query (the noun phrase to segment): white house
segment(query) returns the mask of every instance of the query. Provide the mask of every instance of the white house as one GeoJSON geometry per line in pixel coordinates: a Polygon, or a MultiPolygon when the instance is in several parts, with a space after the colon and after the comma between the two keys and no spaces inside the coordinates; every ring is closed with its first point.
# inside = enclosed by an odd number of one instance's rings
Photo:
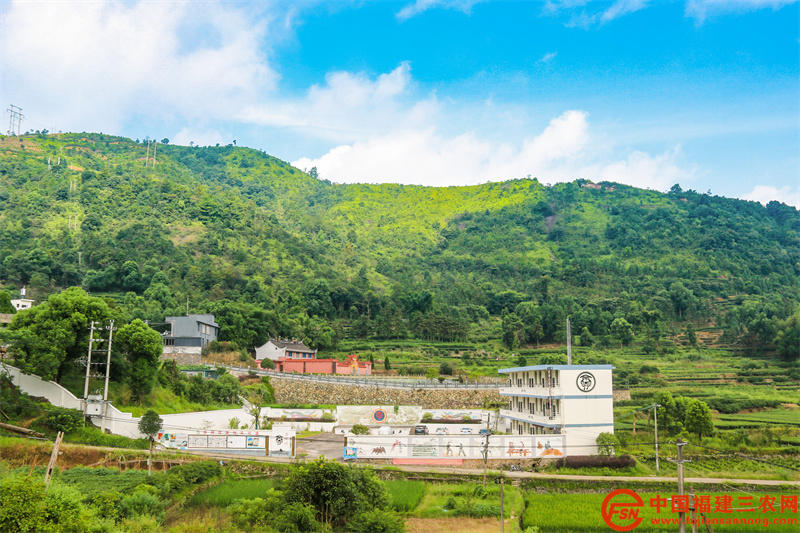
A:
{"type": "Polygon", "coordinates": [[[256,357],[254,358],[258,361],[265,359],[270,359],[277,362],[279,358],[296,359],[316,359],[317,350],[312,349],[308,347],[301,341],[294,339],[273,339],[271,338],[263,345],[255,349],[256,357]]]}
{"type": "Polygon", "coordinates": [[[26,290],[24,286],[20,291],[20,299],[11,299],[10,302],[13,307],[18,311],[32,308],[34,300],[28,299],[25,298],[26,290]]]}
{"type": "Polygon", "coordinates": [[[500,411],[500,416],[510,420],[513,434],[522,435],[561,434],[566,436],[567,455],[588,455],[597,453],[596,437],[603,432],[614,433],[613,421],[612,365],[540,365],[501,369],[499,373],[508,375],[509,381],[508,386],[500,388],[500,395],[509,398],[508,408],[500,411]]]}

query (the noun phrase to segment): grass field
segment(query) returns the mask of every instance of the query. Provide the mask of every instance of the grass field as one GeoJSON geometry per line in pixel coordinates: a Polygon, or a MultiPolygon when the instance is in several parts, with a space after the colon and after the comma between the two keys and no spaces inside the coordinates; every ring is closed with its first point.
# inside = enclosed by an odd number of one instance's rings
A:
{"type": "Polygon", "coordinates": [[[208,489],[198,493],[192,496],[188,503],[193,506],[205,505],[209,506],[224,507],[229,505],[234,501],[238,499],[250,499],[258,497],[263,497],[266,492],[275,485],[275,480],[268,478],[262,479],[253,479],[231,480],[225,481],[208,489]]]}

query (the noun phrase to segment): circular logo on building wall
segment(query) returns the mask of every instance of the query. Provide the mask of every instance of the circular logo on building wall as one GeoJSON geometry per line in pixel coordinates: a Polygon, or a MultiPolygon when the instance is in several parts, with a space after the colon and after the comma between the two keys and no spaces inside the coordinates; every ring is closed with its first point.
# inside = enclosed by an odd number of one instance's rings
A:
{"type": "Polygon", "coordinates": [[[585,393],[593,390],[596,384],[596,380],[592,373],[587,372],[583,372],[579,374],[576,381],[578,389],[585,393]]]}
{"type": "Polygon", "coordinates": [[[386,411],[383,411],[385,410],[379,408],[374,411],[372,415],[373,420],[377,423],[382,423],[386,421],[387,415],[386,411]]]}

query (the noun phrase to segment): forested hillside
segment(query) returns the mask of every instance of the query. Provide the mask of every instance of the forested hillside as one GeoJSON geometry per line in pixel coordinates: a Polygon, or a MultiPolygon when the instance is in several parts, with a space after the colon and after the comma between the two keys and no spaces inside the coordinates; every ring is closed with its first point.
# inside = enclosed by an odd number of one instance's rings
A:
{"type": "Polygon", "coordinates": [[[320,349],[332,349],[344,339],[414,338],[445,341],[501,340],[509,348],[564,340],[567,315],[581,343],[626,344],[636,338],[646,350],[658,350],[660,338],[679,330],[690,340],[694,328],[712,326],[720,330],[719,342],[748,351],[776,350],[786,358],[797,357],[797,317],[800,298],[800,212],[776,201],[767,206],[673,187],[669,194],[585,179],[549,186],[531,178],[467,187],[434,188],[397,185],[337,185],[312,176],[260,151],[236,146],[202,147],[147,143],[108,135],[82,134],[7,136],[0,141],[0,285],[14,297],[23,284],[37,301],[73,285],[102,296],[129,321],[138,318],[156,323],[172,313],[213,312],[222,326],[221,338],[251,349],[271,336],[301,337],[320,349]]]}

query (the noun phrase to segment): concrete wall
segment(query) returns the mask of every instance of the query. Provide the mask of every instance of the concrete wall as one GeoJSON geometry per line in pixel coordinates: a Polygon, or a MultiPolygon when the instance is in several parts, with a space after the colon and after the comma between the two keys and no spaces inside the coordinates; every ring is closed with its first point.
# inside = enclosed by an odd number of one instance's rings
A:
{"type": "MultiPolygon", "coordinates": [[[[347,436],[346,446],[358,448],[358,459],[403,458],[482,459],[487,438],[479,435],[451,435],[447,436],[435,435],[419,436],[377,435],[347,436]]],[[[560,435],[517,436],[493,435],[489,437],[488,458],[504,460],[512,459],[549,458],[563,457],[566,453],[564,437],[560,435]]]]}
{"type": "Polygon", "coordinates": [[[75,409],[82,409],[82,401],[76,397],[69,391],[60,385],[52,381],[45,381],[37,376],[23,374],[18,368],[6,364],[0,363],[0,368],[3,372],[8,374],[14,384],[20,388],[23,392],[35,397],[41,397],[47,399],[51,404],[63,407],[75,409]]]}

